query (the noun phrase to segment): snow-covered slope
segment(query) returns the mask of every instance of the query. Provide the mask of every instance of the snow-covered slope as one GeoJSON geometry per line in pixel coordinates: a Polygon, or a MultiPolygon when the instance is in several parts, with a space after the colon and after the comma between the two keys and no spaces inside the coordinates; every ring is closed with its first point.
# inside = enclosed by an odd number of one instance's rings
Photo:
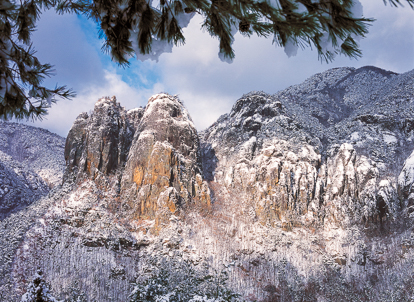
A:
{"type": "Polygon", "coordinates": [[[279,222],[310,225],[331,222],[342,224],[352,224],[357,222],[378,221],[399,216],[399,201],[397,197],[398,176],[405,160],[414,148],[414,72],[398,75],[371,67],[365,67],[360,69],[346,68],[333,69],[311,77],[302,84],[291,87],[272,96],[261,92],[251,92],[238,100],[229,114],[222,117],[202,134],[205,177],[223,185],[236,196],[242,195],[244,201],[239,209],[244,213],[250,212],[264,223],[272,224],[279,222]]]}
{"type": "Polygon", "coordinates": [[[53,187],[61,182],[63,171],[65,167],[65,163],[62,152],[65,146],[65,138],[59,136],[44,129],[28,126],[27,125],[0,121],[0,151],[12,157],[13,160],[20,163],[37,174],[47,183],[49,187],[53,187]]]}
{"type": "Polygon", "coordinates": [[[49,198],[48,193],[60,190],[60,185],[65,167],[64,154],[65,139],[46,130],[21,124],[6,122],[0,122],[0,276],[0,301],[10,301],[19,300],[20,296],[15,294],[7,295],[7,293],[13,293],[11,277],[12,265],[16,251],[27,231],[36,219],[40,218],[52,202],[49,198]]]}
{"type": "MultiPolygon", "coordinates": [[[[81,113],[69,133],[65,147],[66,168],[62,186],[55,186],[49,194],[3,219],[0,226],[1,273],[5,276],[0,282],[0,289],[8,301],[18,301],[40,268],[52,294],[59,299],[68,298],[74,287],[88,301],[128,301],[128,296],[139,288],[132,283],[141,280],[154,264],[171,268],[177,263],[220,271],[224,264],[229,277],[228,286],[248,301],[388,301],[397,299],[408,301],[414,294],[413,174],[414,126],[414,71],[397,74],[372,67],[331,69],[273,95],[260,92],[251,92],[237,100],[231,111],[198,135],[188,113],[178,98],[163,93],[151,97],[146,107],[127,111],[113,98],[101,98],[91,114],[81,113]]],[[[164,293],[164,300],[173,294],[164,293]]]]}
{"type": "Polygon", "coordinates": [[[42,196],[46,195],[50,188],[60,184],[65,166],[63,155],[64,145],[65,139],[46,130],[15,123],[0,122],[0,219],[14,210],[28,205],[42,196]]]}

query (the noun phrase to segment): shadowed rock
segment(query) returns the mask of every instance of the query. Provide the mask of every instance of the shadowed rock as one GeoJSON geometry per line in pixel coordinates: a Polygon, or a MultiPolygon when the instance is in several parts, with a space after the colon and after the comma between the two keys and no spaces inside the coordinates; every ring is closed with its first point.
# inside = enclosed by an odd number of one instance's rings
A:
{"type": "Polygon", "coordinates": [[[130,114],[116,102],[116,97],[111,98],[101,98],[95,105],[94,110],[90,116],[85,112],[80,114],[69,132],[66,142],[65,151],[65,157],[67,164],[67,172],[72,172],[76,170],[79,176],[84,173],[88,176],[95,178],[98,171],[106,175],[110,174],[125,163],[135,130],[134,125],[140,122],[140,110],[130,114]]]}

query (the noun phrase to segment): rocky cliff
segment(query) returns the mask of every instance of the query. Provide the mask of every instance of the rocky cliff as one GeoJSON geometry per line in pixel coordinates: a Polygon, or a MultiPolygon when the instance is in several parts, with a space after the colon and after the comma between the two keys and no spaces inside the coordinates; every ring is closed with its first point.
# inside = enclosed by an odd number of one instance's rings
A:
{"type": "Polygon", "coordinates": [[[147,219],[157,219],[157,226],[162,215],[163,222],[168,221],[168,213],[175,214],[188,203],[201,204],[208,207],[210,203],[208,187],[202,178],[201,161],[199,154],[199,142],[197,132],[189,115],[178,98],[165,94],[159,94],[150,98],[146,107],[127,111],[117,103],[115,97],[102,99],[97,102],[90,117],[86,112],[79,115],[70,131],[66,141],[65,154],[67,169],[64,181],[70,181],[74,175],[77,182],[92,179],[105,186],[110,179],[116,183],[106,190],[114,190],[120,201],[110,205],[119,209],[119,214],[132,220],[147,219]]]}
{"type": "Polygon", "coordinates": [[[67,163],[67,173],[75,171],[80,179],[89,177],[95,179],[99,174],[108,175],[124,165],[125,163],[135,130],[134,125],[139,122],[142,115],[142,108],[135,110],[136,114],[130,114],[117,102],[115,97],[100,99],[95,105],[93,112],[90,116],[85,112],[80,114],[75,121],[67,137],[65,149],[65,159],[67,163]]]}
{"type": "Polygon", "coordinates": [[[127,111],[114,98],[101,98],[95,105],[93,112],[80,114],[68,135],[65,148],[66,169],[61,185],[55,187],[49,194],[1,221],[0,233],[13,239],[1,241],[1,271],[5,277],[0,283],[3,297],[15,302],[26,291],[27,283],[40,267],[56,298],[68,298],[74,287],[89,301],[128,301],[134,282],[140,279],[150,264],[181,261],[196,267],[206,262],[212,271],[227,262],[230,287],[248,301],[339,301],[408,299],[413,296],[414,234],[413,230],[414,208],[414,71],[397,74],[372,67],[331,69],[273,95],[253,91],[237,100],[230,113],[221,117],[208,129],[198,134],[186,109],[177,97],[161,93],[150,98],[146,107],[127,111]]]}
{"type": "Polygon", "coordinates": [[[207,184],[202,180],[201,160],[199,152],[199,141],[196,129],[187,111],[179,100],[166,94],[159,94],[150,98],[130,149],[121,184],[121,196],[123,209],[131,213],[133,218],[152,219],[157,218],[157,224],[163,210],[168,211],[173,214],[188,204],[210,207],[210,196],[207,184]]]}
{"type": "MultiPolygon", "coordinates": [[[[291,87],[273,96],[259,92],[247,94],[237,101],[230,113],[222,117],[202,134],[205,171],[205,177],[223,185],[236,196],[243,195],[241,213],[248,213],[265,224],[322,225],[330,222],[341,225],[351,225],[355,223],[378,222],[397,217],[402,209],[397,193],[399,188],[397,179],[405,160],[413,150],[414,110],[412,95],[413,72],[398,76],[370,66],[358,69],[346,68],[335,69],[316,75],[299,85],[291,87]]],[[[399,198],[408,198],[406,194],[399,198]]]]}

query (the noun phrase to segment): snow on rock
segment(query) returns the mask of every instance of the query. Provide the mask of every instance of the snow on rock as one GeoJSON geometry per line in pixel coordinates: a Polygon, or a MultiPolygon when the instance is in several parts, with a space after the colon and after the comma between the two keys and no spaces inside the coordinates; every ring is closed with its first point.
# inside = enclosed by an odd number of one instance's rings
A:
{"type": "MultiPolygon", "coordinates": [[[[313,76],[304,82],[272,95],[256,91],[246,94],[236,101],[231,111],[202,133],[198,133],[179,98],[163,93],[151,97],[146,107],[125,111],[114,98],[101,98],[90,117],[84,112],[76,120],[66,143],[67,172],[62,187],[55,187],[48,195],[13,213],[0,222],[0,271],[4,272],[4,278],[0,279],[0,289],[8,301],[18,301],[27,290],[28,283],[40,266],[55,298],[66,299],[76,280],[77,290],[91,301],[126,301],[145,275],[161,267],[182,281],[191,282],[190,274],[178,275],[173,266],[178,263],[207,271],[215,281],[224,269],[230,288],[241,295],[240,299],[253,301],[298,300],[356,301],[363,299],[373,301],[409,300],[414,294],[413,272],[414,244],[410,217],[414,217],[413,167],[414,131],[414,71],[399,75],[373,67],[336,68],[313,76]]],[[[213,298],[200,292],[192,296],[193,301],[209,301],[213,298]]],[[[171,300],[176,287],[160,294],[159,299],[171,300]]],[[[25,167],[14,165],[8,171],[20,176],[25,167]]],[[[0,139],[6,147],[10,140],[0,134],[0,139]]],[[[0,194],[8,194],[2,186],[0,194]]]]}
{"type": "MultiPolygon", "coordinates": [[[[376,88],[386,90],[385,80],[391,88],[401,85],[391,73],[371,67],[364,67],[359,69],[345,68],[332,69],[312,77],[302,84],[291,87],[272,96],[259,92],[251,92],[237,101],[229,115],[223,117],[202,134],[203,158],[205,176],[214,175],[214,181],[224,184],[243,200],[241,208],[246,213],[254,209],[257,218],[267,220],[272,224],[282,220],[286,223],[318,223],[330,221],[345,225],[396,216],[396,199],[392,190],[395,180],[385,189],[378,190],[378,184],[396,160],[392,154],[407,152],[397,142],[401,136],[394,131],[404,131],[403,140],[411,144],[408,139],[413,129],[407,131],[400,128],[411,118],[412,109],[406,102],[398,101],[401,114],[392,106],[373,110],[373,105],[387,104],[378,100],[377,91],[371,89],[372,83],[382,84],[376,88]],[[371,113],[362,116],[369,108],[371,113]]],[[[401,77],[410,83],[412,79],[408,74],[401,77]]],[[[394,97],[394,102],[406,96],[394,97]]]]}
{"type": "MultiPolygon", "coordinates": [[[[170,228],[183,218],[184,210],[192,206],[209,209],[210,203],[210,196],[207,184],[202,178],[198,136],[190,117],[178,98],[165,94],[161,94],[151,98],[144,111],[124,112],[114,98],[105,98],[98,101],[92,115],[81,114],[75,122],[68,137],[66,152],[69,156],[67,173],[63,184],[66,189],[59,192],[65,194],[53,196],[53,204],[42,217],[28,230],[24,245],[17,252],[19,256],[14,268],[14,280],[18,291],[23,292],[26,285],[24,281],[40,266],[51,280],[52,292],[68,292],[70,284],[65,281],[65,275],[53,269],[53,265],[63,266],[75,258],[79,260],[75,265],[67,268],[72,279],[79,281],[86,271],[95,272],[86,274],[88,281],[80,285],[79,290],[86,292],[98,301],[107,301],[112,297],[120,301],[126,301],[129,294],[129,283],[135,276],[140,264],[132,259],[141,258],[141,249],[152,248],[158,240],[154,235],[164,231],[169,237],[170,228]],[[124,150],[128,155],[124,164],[117,162],[113,169],[109,170],[102,169],[109,161],[100,160],[93,173],[87,174],[88,161],[93,165],[93,157],[106,156],[102,144],[98,144],[98,137],[110,145],[112,137],[122,138],[122,126],[119,134],[110,130],[119,131],[119,124],[132,125],[128,117],[135,113],[142,114],[135,130],[129,128],[136,136],[124,150]],[[117,290],[118,294],[113,293],[113,288],[105,290],[100,284],[91,281],[97,278],[101,280],[116,280],[116,288],[121,286],[124,290],[117,290]],[[37,257],[44,259],[41,263],[34,261],[32,266],[25,260],[37,257]],[[39,257],[47,250],[47,256],[39,257]]],[[[175,255],[171,250],[180,245],[181,240],[171,239],[165,247],[168,254],[175,255]]],[[[191,259],[197,259],[197,255],[191,255],[191,259]]]]}
{"type": "Polygon", "coordinates": [[[66,141],[65,152],[65,159],[67,163],[67,167],[65,179],[69,178],[71,173],[76,174],[79,181],[85,177],[91,176],[94,179],[99,173],[110,174],[125,163],[130,145],[135,131],[135,123],[139,123],[141,115],[138,111],[129,113],[116,101],[116,97],[109,98],[105,97],[97,101],[95,105],[94,110],[90,116],[86,113],[81,113],[70,130],[66,141]]]}
{"type": "Polygon", "coordinates": [[[405,199],[407,199],[411,193],[414,193],[414,150],[409,157],[405,160],[404,165],[398,177],[399,194],[400,198],[405,199]]]}
{"type": "Polygon", "coordinates": [[[194,202],[199,202],[207,206],[210,204],[208,188],[206,183],[202,181],[201,163],[199,153],[199,142],[196,129],[186,109],[177,97],[163,93],[152,96],[149,100],[144,112],[139,128],[131,146],[123,176],[121,192],[122,197],[126,202],[133,216],[142,217],[153,219],[157,217],[157,225],[163,220],[168,221],[169,215],[179,212],[181,207],[194,202]],[[163,209],[170,209],[164,213],[163,209]]]}

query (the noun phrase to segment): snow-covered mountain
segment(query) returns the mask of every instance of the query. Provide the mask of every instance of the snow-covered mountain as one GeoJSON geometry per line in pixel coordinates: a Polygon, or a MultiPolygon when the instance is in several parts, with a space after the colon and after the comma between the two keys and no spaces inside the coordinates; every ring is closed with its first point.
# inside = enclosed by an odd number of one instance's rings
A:
{"type": "MultiPolygon", "coordinates": [[[[41,130],[10,123],[0,123],[0,169],[0,194],[1,207],[0,236],[0,290],[3,301],[19,301],[40,269],[54,297],[68,300],[75,287],[86,301],[128,301],[146,273],[151,265],[181,262],[197,268],[207,264],[210,271],[224,269],[229,273],[228,287],[247,301],[362,301],[409,301],[414,295],[414,93],[414,71],[398,74],[372,67],[331,69],[273,95],[253,91],[237,100],[230,113],[222,116],[205,131],[197,133],[189,114],[177,97],[162,93],[151,97],[146,107],[127,111],[113,97],[99,99],[91,114],[81,113],[67,136],[64,153],[62,138],[41,130]],[[65,173],[62,167],[63,154],[66,162],[65,173]]],[[[169,292],[163,299],[174,296],[169,292]]]]}
{"type": "Polygon", "coordinates": [[[46,130],[15,123],[6,123],[0,121],[0,219],[8,215],[11,211],[20,209],[28,205],[34,201],[47,194],[50,189],[61,182],[65,165],[63,154],[65,139],[46,130]]]}

